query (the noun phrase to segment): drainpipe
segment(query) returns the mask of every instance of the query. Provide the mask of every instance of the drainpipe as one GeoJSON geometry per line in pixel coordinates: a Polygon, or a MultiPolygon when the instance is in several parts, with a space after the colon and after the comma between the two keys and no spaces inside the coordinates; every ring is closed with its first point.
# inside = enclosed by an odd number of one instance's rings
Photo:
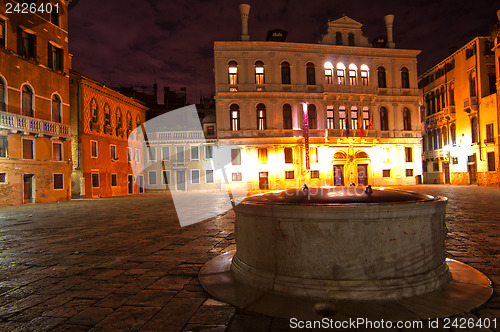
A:
{"type": "MultiPolygon", "coordinates": [[[[480,48],[480,44],[478,39],[475,46],[476,46],[475,62],[476,64],[476,78],[475,82],[476,88],[476,96],[478,105],[477,118],[477,122],[478,128],[477,128],[479,144],[479,158],[481,162],[482,160],[482,144],[481,133],[480,112],[479,106],[480,102],[479,80],[479,70],[478,59],[480,48]]],[[[476,172],[477,170],[477,164],[476,166],[476,172]]]]}

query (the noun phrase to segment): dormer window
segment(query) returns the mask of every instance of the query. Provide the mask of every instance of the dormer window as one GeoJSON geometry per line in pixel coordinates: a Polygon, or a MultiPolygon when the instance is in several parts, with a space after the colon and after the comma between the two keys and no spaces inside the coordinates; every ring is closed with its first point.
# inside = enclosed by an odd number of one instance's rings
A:
{"type": "Polygon", "coordinates": [[[325,62],[324,67],[325,72],[325,76],[326,84],[332,84],[333,82],[333,64],[332,66],[331,62],[325,62]]]}
{"type": "Polygon", "coordinates": [[[255,83],[259,85],[265,84],[264,83],[264,65],[262,61],[257,61],[255,64],[255,83]]]}
{"type": "Polygon", "coordinates": [[[228,82],[230,85],[234,85],[238,84],[238,79],[237,70],[238,72],[237,64],[235,61],[231,61],[228,65],[228,82]]]}
{"type": "Polygon", "coordinates": [[[346,68],[344,64],[342,63],[338,63],[336,67],[337,69],[336,74],[337,72],[337,76],[338,84],[345,84],[345,70],[346,68]]]}

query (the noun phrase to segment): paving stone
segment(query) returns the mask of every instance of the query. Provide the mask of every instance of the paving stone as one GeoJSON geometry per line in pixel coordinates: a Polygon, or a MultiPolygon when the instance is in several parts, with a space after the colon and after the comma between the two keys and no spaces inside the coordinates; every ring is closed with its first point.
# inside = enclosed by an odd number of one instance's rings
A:
{"type": "Polygon", "coordinates": [[[114,310],[110,308],[104,308],[92,306],[86,309],[71,317],[67,322],[68,324],[81,325],[92,327],[99,323],[105,318],[111,314],[114,310]]]}
{"type": "Polygon", "coordinates": [[[183,328],[188,322],[191,317],[202,303],[205,299],[179,298],[174,298],[166,304],[156,315],[141,328],[141,331],[162,331],[167,329],[170,331],[182,331],[183,328]]]}
{"type": "Polygon", "coordinates": [[[143,290],[137,294],[125,303],[125,305],[130,306],[144,306],[157,307],[161,308],[172,298],[178,293],[174,291],[150,290],[143,290]]]}
{"type": "Polygon", "coordinates": [[[125,330],[130,331],[137,331],[160,309],[151,307],[139,307],[123,306],[115,311],[110,315],[90,330],[88,331],[121,331],[125,330]]]}
{"type": "Polygon", "coordinates": [[[189,321],[189,323],[194,324],[217,325],[225,325],[227,326],[235,312],[235,308],[229,305],[224,306],[204,305],[197,310],[193,316],[189,321]]]}

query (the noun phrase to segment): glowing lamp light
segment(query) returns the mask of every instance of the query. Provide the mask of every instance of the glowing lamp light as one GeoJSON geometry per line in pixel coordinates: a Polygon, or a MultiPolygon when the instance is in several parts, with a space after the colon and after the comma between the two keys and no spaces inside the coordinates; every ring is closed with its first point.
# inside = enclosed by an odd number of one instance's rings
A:
{"type": "Polygon", "coordinates": [[[228,69],[230,74],[236,74],[237,72],[237,67],[229,67],[228,69]]]}
{"type": "Polygon", "coordinates": [[[303,113],[306,114],[307,114],[308,105],[307,102],[303,102],[302,104],[303,108],[303,113]]]}
{"type": "Polygon", "coordinates": [[[262,67],[256,67],[255,70],[256,73],[259,74],[263,74],[264,72],[264,68],[262,67]]]}
{"type": "Polygon", "coordinates": [[[329,70],[333,69],[333,66],[331,62],[328,61],[324,63],[324,68],[327,69],[331,69],[329,70]]]}

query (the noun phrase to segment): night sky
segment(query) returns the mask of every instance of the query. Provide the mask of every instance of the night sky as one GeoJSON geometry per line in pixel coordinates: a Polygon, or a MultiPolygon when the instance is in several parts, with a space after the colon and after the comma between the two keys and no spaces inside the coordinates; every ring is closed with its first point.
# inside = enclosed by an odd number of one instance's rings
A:
{"type": "Polygon", "coordinates": [[[110,86],[152,86],[155,79],[161,90],[164,85],[174,88],[187,87],[188,102],[197,102],[200,96],[211,96],[214,92],[213,61],[213,41],[240,40],[241,24],[238,6],[241,2],[250,4],[249,28],[250,40],[265,40],[268,29],[280,28],[288,31],[287,41],[294,42],[317,43],[326,32],[328,19],[337,19],[344,14],[363,24],[363,32],[370,42],[377,36],[385,34],[384,15],[394,13],[394,40],[397,48],[423,50],[418,59],[419,75],[449,55],[449,47],[461,46],[477,35],[489,34],[490,27],[497,22],[496,12],[500,7],[499,1],[479,0],[472,1],[456,0],[400,0],[394,1],[382,0],[372,1],[260,0],[246,1],[208,0],[199,1],[185,0],[74,0],[69,15],[70,51],[73,55],[72,68],[110,86]]]}

